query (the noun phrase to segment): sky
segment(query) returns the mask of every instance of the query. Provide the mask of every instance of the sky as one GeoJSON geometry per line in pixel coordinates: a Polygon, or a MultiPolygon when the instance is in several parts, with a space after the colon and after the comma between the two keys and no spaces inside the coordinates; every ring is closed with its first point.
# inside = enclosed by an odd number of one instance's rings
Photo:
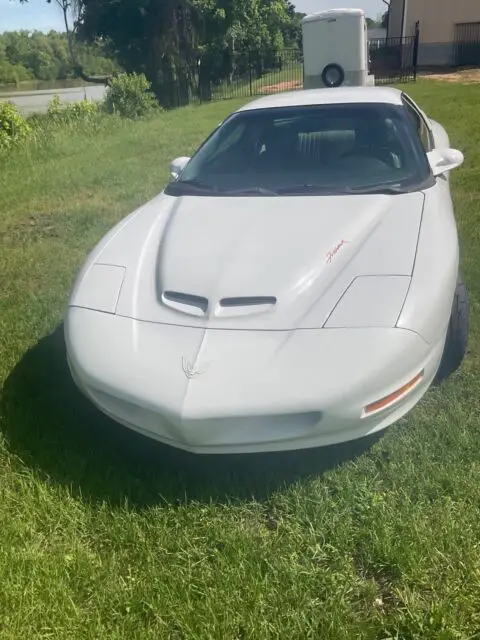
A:
{"type": "MultiPolygon", "coordinates": [[[[37,29],[43,31],[47,31],[51,29],[63,30],[62,14],[59,7],[53,1],[50,5],[44,0],[31,0],[23,5],[17,0],[0,0],[0,32],[24,29],[28,30],[37,29]]],[[[386,5],[380,0],[342,0],[293,0],[298,11],[306,13],[314,13],[325,9],[349,6],[363,9],[368,17],[375,18],[386,10],[386,5]]]]}

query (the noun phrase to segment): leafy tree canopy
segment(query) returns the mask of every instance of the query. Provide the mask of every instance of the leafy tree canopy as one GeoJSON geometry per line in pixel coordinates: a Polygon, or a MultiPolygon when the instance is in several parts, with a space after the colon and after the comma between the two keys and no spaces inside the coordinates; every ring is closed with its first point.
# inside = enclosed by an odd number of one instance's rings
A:
{"type": "Polygon", "coordinates": [[[200,72],[211,74],[214,66],[217,76],[232,74],[235,54],[248,50],[274,52],[286,47],[297,47],[300,39],[300,18],[290,0],[54,0],[63,8],[65,19],[71,10],[75,14],[74,28],[75,42],[100,42],[126,71],[145,73],[160,100],[168,104],[168,91],[177,83],[193,85],[200,72]],[[219,56],[229,56],[230,61],[218,64],[219,56]],[[218,62],[213,66],[212,57],[218,62]]]}
{"type": "MultiPolygon", "coordinates": [[[[18,83],[24,81],[43,81],[64,80],[75,76],[75,69],[69,53],[67,34],[51,31],[46,34],[39,31],[17,31],[0,34],[0,84],[18,83]]],[[[97,40],[87,43],[79,43],[77,50],[79,61],[88,73],[94,75],[105,75],[113,73],[119,66],[102,43],[97,40]]]]}

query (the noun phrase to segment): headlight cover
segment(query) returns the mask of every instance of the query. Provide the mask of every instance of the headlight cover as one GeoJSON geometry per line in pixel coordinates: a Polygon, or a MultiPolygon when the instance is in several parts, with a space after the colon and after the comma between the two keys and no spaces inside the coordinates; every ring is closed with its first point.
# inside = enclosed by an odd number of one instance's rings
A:
{"type": "Polygon", "coordinates": [[[123,266],[94,263],[87,271],[75,287],[69,302],[69,306],[75,306],[108,313],[115,314],[118,301],[126,270],[123,266]]]}
{"type": "Polygon", "coordinates": [[[337,303],[324,325],[325,328],[372,328],[377,327],[390,328],[395,327],[407,295],[411,279],[409,276],[360,276],[355,278],[337,303]]]}

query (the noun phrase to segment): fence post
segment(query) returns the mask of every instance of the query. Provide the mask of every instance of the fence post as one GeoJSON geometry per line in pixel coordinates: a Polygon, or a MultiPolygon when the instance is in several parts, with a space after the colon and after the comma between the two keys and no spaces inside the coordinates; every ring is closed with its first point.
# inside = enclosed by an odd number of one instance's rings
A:
{"type": "Polygon", "coordinates": [[[419,21],[417,21],[415,25],[415,35],[414,39],[413,58],[413,65],[414,81],[416,81],[417,77],[418,58],[419,44],[419,38],[420,34],[419,25],[419,21]]]}
{"type": "Polygon", "coordinates": [[[248,53],[248,58],[249,78],[249,83],[250,97],[254,96],[253,95],[252,75],[252,70],[251,53],[249,48],[248,53]]]}

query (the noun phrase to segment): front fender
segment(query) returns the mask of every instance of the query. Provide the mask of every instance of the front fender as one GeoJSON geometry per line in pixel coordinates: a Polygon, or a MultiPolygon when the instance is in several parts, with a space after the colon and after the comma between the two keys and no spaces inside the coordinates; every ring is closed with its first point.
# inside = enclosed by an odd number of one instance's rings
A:
{"type": "Polygon", "coordinates": [[[425,192],[426,198],[412,279],[408,294],[396,327],[414,331],[419,334],[432,345],[445,334],[450,317],[457,281],[459,266],[459,245],[457,228],[448,184],[440,179],[435,186],[425,192]]]}

